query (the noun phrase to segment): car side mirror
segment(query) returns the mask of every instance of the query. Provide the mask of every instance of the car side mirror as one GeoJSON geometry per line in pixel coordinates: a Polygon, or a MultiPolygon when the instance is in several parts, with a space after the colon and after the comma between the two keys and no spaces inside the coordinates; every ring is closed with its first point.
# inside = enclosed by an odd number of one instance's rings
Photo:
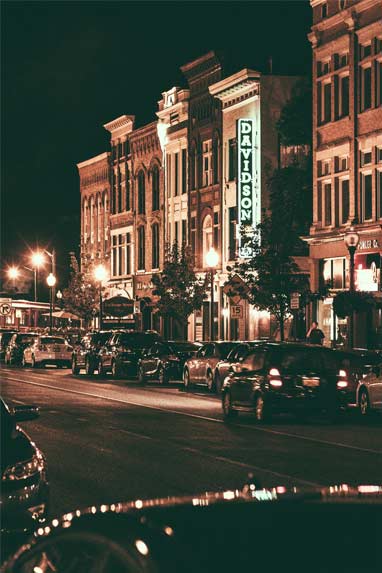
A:
{"type": "Polygon", "coordinates": [[[15,406],[13,409],[13,417],[16,422],[26,421],[35,419],[39,417],[39,409],[37,406],[29,405],[22,405],[20,406],[15,406]]]}

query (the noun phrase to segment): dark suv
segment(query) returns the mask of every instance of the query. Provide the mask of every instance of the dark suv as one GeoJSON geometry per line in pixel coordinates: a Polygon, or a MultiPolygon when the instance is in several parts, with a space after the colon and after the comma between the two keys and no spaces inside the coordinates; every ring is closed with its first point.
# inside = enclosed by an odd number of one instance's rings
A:
{"type": "Polygon", "coordinates": [[[257,422],[269,421],[273,413],[284,412],[293,413],[302,418],[308,413],[325,411],[330,418],[334,420],[338,412],[346,408],[348,397],[346,390],[349,383],[339,370],[335,352],[329,349],[301,344],[285,343],[266,343],[255,346],[251,352],[236,364],[231,365],[230,375],[225,379],[222,390],[222,405],[224,418],[229,419],[237,415],[239,411],[251,411],[255,413],[257,422]]]}
{"type": "Polygon", "coordinates": [[[114,378],[119,378],[124,374],[132,376],[136,376],[138,363],[143,350],[153,345],[154,342],[162,340],[158,333],[152,332],[118,331],[113,334],[100,350],[98,360],[98,373],[101,377],[110,371],[114,378]]]}
{"type": "Polygon", "coordinates": [[[185,361],[196,353],[200,345],[191,342],[183,341],[175,341],[173,342],[156,342],[151,346],[142,352],[138,365],[138,379],[141,384],[145,383],[146,379],[157,379],[160,384],[165,384],[172,380],[181,380],[185,361]]]}
{"type": "Polygon", "coordinates": [[[86,375],[93,375],[98,366],[99,353],[100,349],[109,339],[112,336],[113,332],[109,331],[101,331],[97,332],[89,332],[82,338],[80,342],[75,345],[72,355],[72,374],[79,374],[81,369],[85,369],[86,375]]]}

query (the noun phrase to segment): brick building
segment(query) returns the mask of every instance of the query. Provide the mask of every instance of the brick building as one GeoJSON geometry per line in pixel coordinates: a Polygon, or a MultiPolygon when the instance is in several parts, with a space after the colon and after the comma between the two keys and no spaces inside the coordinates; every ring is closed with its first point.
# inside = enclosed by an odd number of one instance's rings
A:
{"type": "MultiPolygon", "coordinates": [[[[382,208],[382,3],[369,0],[349,0],[337,1],[311,0],[313,23],[310,39],[313,52],[313,224],[309,236],[311,264],[311,290],[316,291],[325,282],[331,287],[330,295],[313,308],[313,317],[317,318],[328,342],[346,339],[348,335],[346,321],[337,319],[332,306],[334,293],[349,288],[349,255],[343,239],[347,228],[353,226],[360,239],[355,258],[355,278],[357,290],[371,291],[378,302],[381,298],[382,208]]],[[[382,312],[380,302],[374,311],[359,315],[355,330],[354,346],[375,346],[382,337],[382,312]]]]}
{"type": "Polygon", "coordinates": [[[109,153],[103,153],[77,165],[80,181],[81,207],[81,266],[83,269],[92,264],[104,264],[109,270],[110,266],[110,176],[109,153]]]}

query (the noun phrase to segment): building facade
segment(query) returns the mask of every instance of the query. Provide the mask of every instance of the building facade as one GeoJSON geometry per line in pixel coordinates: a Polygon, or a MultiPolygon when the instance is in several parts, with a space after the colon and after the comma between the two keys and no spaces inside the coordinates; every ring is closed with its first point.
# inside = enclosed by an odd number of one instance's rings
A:
{"type": "Polygon", "coordinates": [[[109,271],[110,269],[110,174],[109,153],[103,153],[77,165],[80,181],[81,207],[81,268],[86,269],[95,264],[104,264],[109,271]]]}
{"type": "Polygon", "coordinates": [[[330,287],[329,296],[315,305],[313,312],[325,334],[328,344],[348,340],[347,322],[337,318],[333,311],[333,298],[336,293],[349,288],[349,254],[343,239],[346,231],[351,225],[359,236],[359,243],[355,257],[355,290],[371,292],[376,302],[375,309],[359,315],[354,332],[354,346],[375,347],[382,337],[381,280],[382,234],[382,3],[369,0],[353,0],[335,1],[311,0],[313,24],[310,36],[313,54],[313,220],[309,238],[311,263],[311,291],[317,291],[324,283],[330,287]]]}
{"type": "MultiPolygon", "coordinates": [[[[221,198],[221,251],[222,271],[219,278],[222,296],[222,306],[219,318],[221,336],[227,339],[255,339],[269,337],[275,334],[276,323],[272,321],[268,312],[257,309],[244,300],[233,301],[224,294],[224,286],[229,277],[226,269],[233,266],[241,252],[239,229],[248,222],[252,227],[262,222],[262,214],[268,212],[269,204],[268,179],[276,169],[285,166],[287,154],[282,152],[276,127],[281,111],[290,97],[294,86],[300,78],[291,76],[263,75],[253,70],[243,69],[238,72],[210,86],[210,93],[222,103],[222,175],[221,198]]],[[[306,268],[308,261],[300,259],[298,263],[306,268]]]]}

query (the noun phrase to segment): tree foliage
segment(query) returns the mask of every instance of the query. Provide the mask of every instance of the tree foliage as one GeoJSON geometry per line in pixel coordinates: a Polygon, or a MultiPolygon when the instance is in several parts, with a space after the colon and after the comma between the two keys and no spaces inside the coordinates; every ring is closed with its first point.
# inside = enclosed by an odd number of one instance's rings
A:
{"type": "Polygon", "coordinates": [[[63,292],[63,305],[66,310],[73,313],[83,319],[87,326],[96,313],[99,309],[99,288],[94,282],[90,274],[89,269],[85,270],[88,272],[81,272],[79,265],[74,253],[70,253],[70,276],[68,286],[63,292]]]}
{"type": "Polygon", "coordinates": [[[153,294],[159,297],[157,304],[158,311],[162,317],[170,317],[183,323],[187,322],[188,317],[196,310],[201,308],[203,301],[206,297],[206,291],[208,283],[208,277],[199,278],[193,270],[193,260],[188,248],[184,244],[180,249],[176,242],[171,248],[167,246],[163,270],[161,273],[153,275],[152,280],[154,287],[153,294]]]}
{"type": "Polygon", "coordinates": [[[360,312],[367,311],[371,306],[375,305],[375,299],[369,293],[354,291],[356,292],[346,291],[342,291],[336,295],[333,301],[333,309],[336,315],[341,318],[345,318],[355,312],[360,312]]]}
{"type": "Polygon", "coordinates": [[[284,325],[287,315],[291,312],[290,303],[290,297],[293,292],[305,293],[309,292],[308,277],[300,272],[299,268],[291,255],[293,247],[293,237],[288,234],[287,229],[280,228],[277,223],[277,218],[267,216],[257,228],[253,236],[247,239],[247,245],[251,247],[252,253],[251,258],[238,260],[233,269],[231,274],[238,274],[244,281],[248,289],[239,294],[261,310],[268,310],[279,322],[281,341],[284,339],[284,325]]]}

